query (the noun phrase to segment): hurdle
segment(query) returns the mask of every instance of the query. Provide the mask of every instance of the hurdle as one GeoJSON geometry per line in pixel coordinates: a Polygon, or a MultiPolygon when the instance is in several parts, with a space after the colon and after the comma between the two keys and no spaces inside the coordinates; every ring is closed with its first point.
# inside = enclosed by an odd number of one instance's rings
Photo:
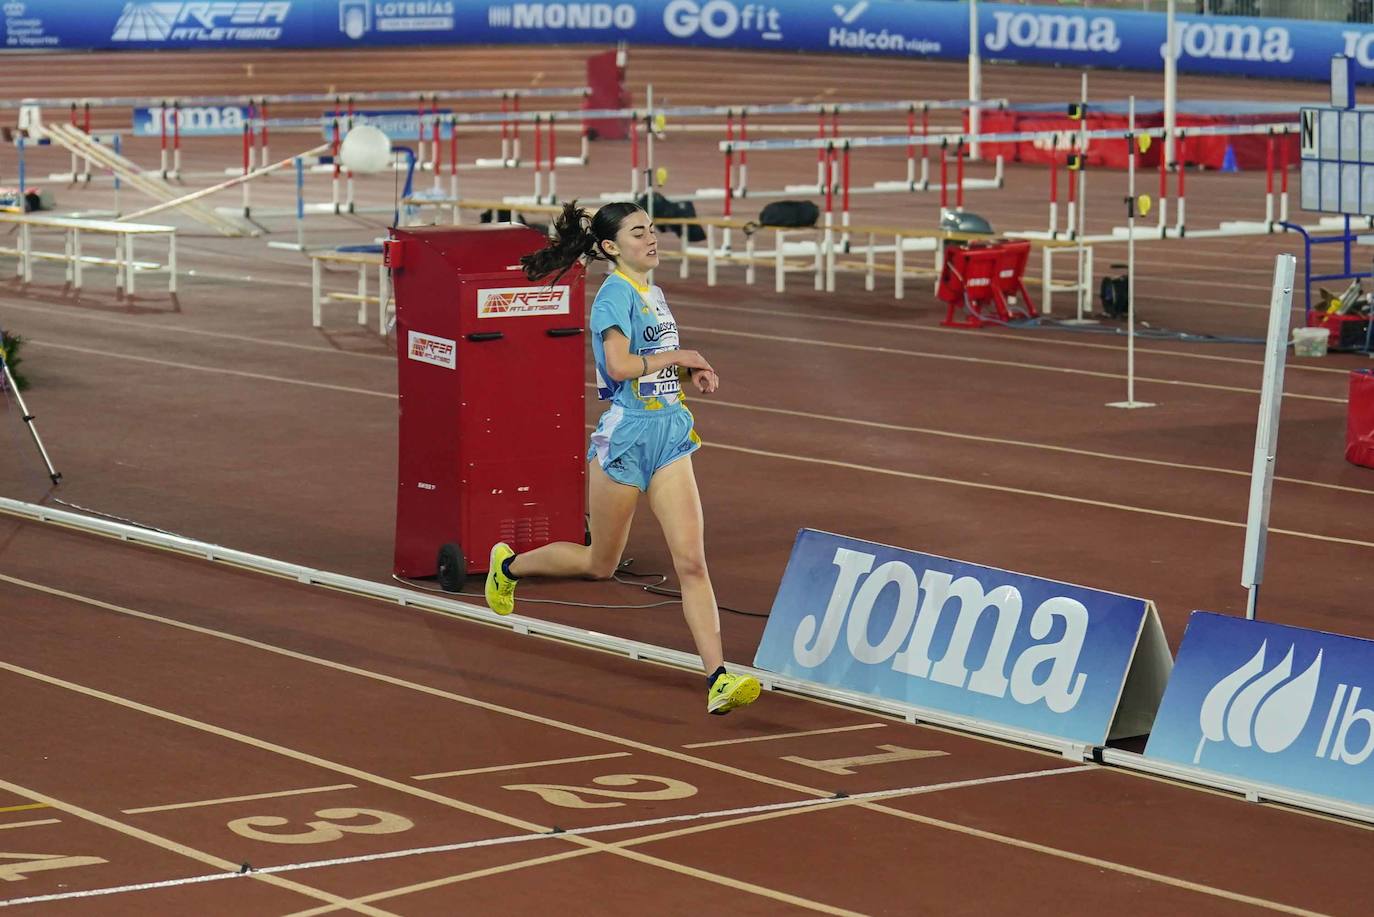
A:
{"type": "MultiPolygon", "coordinates": [[[[1225,223],[1215,230],[1187,230],[1185,202],[1186,184],[1180,179],[1176,196],[1180,200],[1174,226],[1164,225],[1158,237],[1247,235],[1272,232],[1270,225],[1276,203],[1280,214],[1287,214],[1286,156],[1280,154],[1273,157],[1277,165],[1267,178],[1266,219],[1261,221],[1225,223]],[[1275,192],[1275,173],[1279,175],[1279,192],[1275,192]]],[[[1054,141],[1063,135],[1062,131],[1030,131],[1001,133],[936,135],[929,137],[843,137],[843,145],[854,148],[897,146],[909,144],[966,147],[974,142],[987,143],[1031,142],[1047,138],[1054,141]]],[[[1259,124],[1175,128],[1174,135],[1186,142],[1187,137],[1213,136],[1266,135],[1276,139],[1295,132],[1296,128],[1285,121],[1259,124]]],[[[835,144],[834,140],[797,139],[793,140],[760,140],[719,144],[726,154],[742,150],[824,149],[835,144]]],[[[1085,140],[1126,140],[1131,132],[1123,129],[1080,130],[1079,150],[1086,149],[1085,140]]],[[[1057,209],[1052,205],[1049,231],[1022,231],[1014,234],[1023,238],[1056,238],[1059,234],[1056,221],[1057,209]]],[[[1095,237],[1095,241],[1110,241],[1126,234],[1125,228],[1115,228],[1111,234],[1095,237]]],[[[1140,128],[1133,135],[1165,136],[1164,128],[1140,128]]],[[[955,178],[956,207],[962,200],[958,177],[955,178]]],[[[1078,222],[1078,214],[1069,210],[1070,227],[1078,222]]],[[[1057,169],[1052,174],[1051,189],[1057,188],[1057,169]]],[[[1075,203],[1076,189],[1070,189],[1070,203],[1075,203]]],[[[948,178],[943,178],[939,186],[949,187],[948,178]]]]}
{"type": "MultiPolygon", "coordinates": [[[[660,109],[653,114],[676,118],[726,116],[726,138],[720,142],[723,150],[727,144],[740,155],[729,181],[734,197],[782,197],[795,194],[823,194],[828,175],[834,175],[833,163],[827,163],[826,141],[837,142],[841,139],[839,121],[840,114],[901,112],[906,115],[905,133],[907,150],[905,178],[900,180],[880,180],[864,186],[850,187],[850,194],[931,191],[928,146],[916,142],[916,112],[921,112],[921,137],[930,138],[929,114],[933,111],[967,111],[973,108],[1005,108],[1006,100],[979,101],[956,99],[826,103],[779,104],[743,106],[691,106],[660,109]],[[816,136],[812,141],[817,151],[817,178],[814,184],[787,185],[779,189],[751,189],[748,183],[747,158],[749,150],[757,149],[748,138],[748,118],[788,114],[815,115],[817,120],[816,136]],[[739,117],[739,138],[734,137],[734,117],[739,117]],[[918,178],[916,151],[923,150],[918,178]]],[[[698,188],[684,199],[703,200],[724,198],[725,188],[698,188]]],[[[994,178],[974,180],[969,187],[1000,187],[1003,179],[1003,166],[999,157],[994,178]]],[[[786,141],[761,141],[781,144],[786,141]]]]}
{"type": "MultiPolygon", "coordinates": [[[[1133,136],[1172,137],[1180,159],[1170,163],[1162,153],[1159,158],[1159,193],[1156,205],[1158,221],[1151,232],[1158,238],[1241,236],[1279,232],[1289,210],[1289,166],[1288,145],[1282,141],[1297,131],[1296,125],[1288,122],[1267,122],[1254,124],[1179,127],[1168,133],[1162,127],[1136,128],[1133,136]],[[1189,229],[1187,225],[1186,196],[1186,160],[1188,139],[1210,136],[1249,136],[1260,135],[1266,137],[1266,187],[1263,219],[1224,221],[1212,230],[1189,229]],[[1173,223],[1169,221],[1169,172],[1175,175],[1173,223]]],[[[1046,131],[980,135],[982,142],[1026,142],[1047,141],[1054,153],[1049,164],[1049,204],[1047,229],[1017,233],[1024,238],[1056,238],[1062,235],[1072,238],[1077,233],[1075,171],[1068,171],[1067,228],[1061,229],[1058,221],[1060,152],[1065,155],[1086,155],[1079,139],[1128,142],[1128,130],[1114,128],[1081,131],[1046,131]]],[[[1109,236],[1099,236],[1100,241],[1127,236],[1127,227],[1114,227],[1109,236]]]]}
{"type": "MultiPolygon", "coordinates": [[[[668,118],[724,117],[728,144],[738,126],[741,143],[747,142],[750,119],[769,115],[816,114],[823,124],[829,116],[828,135],[837,134],[839,113],[903,112],[907,117],[906,138],[916,138],[916,112],[923,112],[922,127],[929,139],[929,113],[940,110],[965,110],[971,105],[987,108],[1004,108],[1005,99],[973,103],[968,100],[912,101],[889,102],[812,103],[739,106],[675,106],[589,110],[522,110],[512,101],[495,112],[442,115],[441,121],[450,130],[450,178],[447,196],[428,195],[414,199],[413,204],[451,208],[462,196],[456,172],[469,168],[515,168],[533,165],[533,195],[508,195],[507,204],[547,202],[557,200],[557,165],[587,165],[588,155],[586,123],[591,120],[629,120],[629,197],[649,190],[650,182],[641,182],[641,176],[656,172],[651,151],[652,138],[666,131],[668,118]],[[470,130],[480,126],[501,130],[502,144],[500,157],[480,157],[461,165],[456,155],[458,127],[470,130]],[[556,131],[571,129],[576,119],[582,146],[579,156],[559,156],[556,151],[556,131]],[[523,160],[517,127],[527,124],[534,128],[534,162],[523,160]]],[[[818,177],[816,185],[789,186],[778,189],[751,189],[748,185],[747,147],[743,147],[737,169],[733,162],[727,179],[733,197],[781,197],[801,192],[824,193],[825,152],[818,152],[818,177]]],[[[850,194],[935,190],[929,180],[930,162],[924,161],[918,178],[916,160],[917,143],[910,143],[906,177],[899,181],[879,181],[870,186],[850,187],[850,194]]],[[[1004,179],[1003,162],[999,159],[992,179],[965,179],[963,187],[1000,187],[1004,179]]],[[[725,199],[724,185],[718,188],[701,188],[678,198],[684,200],[725,199]]],[[[435,191],[440,191],[441,155],[435,155],[426,166],[436,172],[435,191]]],[[[601,193],[602,200],[625,197],[624,190],[601,193]]]]}
{"type": "MultiPolygon", "coordinates": [[[[0,100],[0,112],[9,109],[62,110],[72,126],[89,134],[92,110],[100,108],[149,108],[156,123],[154,136],[159,137],[159,161],[157,167],[137,170],[156,173],[163,182],[187,179],[182,160],[182,141],[186,133],[186,111],[203,107],[232,106],[244,109],[243,124],[234,117],[232,125],[212,132],[243,140],[248,162],[219,170],[213,174],[235,175],[271,164],[270,135],[273,130],[319,129],[319,121],[274,119],[270,112],[277,106],[317,104],[324,108],[345,97],[356,112],[357,104],[423,101],[426,120],[433,122],[438,113],[438,101],[495,101],[517,99],[578,99],[584,103],[592,90],[582,87],[560,87],[448,90],[418,93],[414,91],[373,91],[342,95],[338,93],[243,94],[169,97],[31,98],[20,100],[0,100]]],[[[105,178],[92,164],[103,169],[105,164],[84,157],[79,151],[73,151],[71,171],[50,176],[49,180],[86,184],[105,178]]],[[[419,160],[421,169],[433,169],[441,147],[421,135],[419,160]]],[[[559,164],[572,165],[568,157],[559,157],[559,164]]],[[[585,144],[582,159],[586,158],[585,144]]]]}
{"type": "MultiPolygon", "coordinates": [[[[951,190],[956,207],[962,208],[966,188],[995,188],[1003,185],[1002,158],[998,155],[995,178],[972,181],[965,176],[964,158],[973,135],[957,133],[943,134],[868,137],[818,138],[772,140],[722,141],[719,145],[726,159],[727,186],[734,154],[751,151],[818,150],[819,182],[817,186],[788,186],[794,189],[801,188],[824,195],[826,224],[831,227],[835,191],[840,195],[840,226],[842,230],[849,224],[850,198],[855,192],[882,190],[869,187],[854,189],[851,178],[851,150],[862,148],[902,146],[907,147],[938,147],[940,151],[940,181],[932,186],[928,180],[920,190],[939,190],[941,208],[949,207],[951,190]],[[952,185],[949,176],[951,150],[953,150],[955,176],[952,185]]],[[[727,187],[726,203],[734,196],[732,189],[727,187]]],[[[980,140],[1010,135],[981,135],[980,140]]],[[[906,182],[897,190],[910,190],[906,182]]],[[[847,248],[849,239],[843,237],[842,242],[847,248]]]]}
{"type": "MultiPolygon", "coordinates": [[[[1166,218],[1167,186],[1167,172],[1162,153],[1160,170],[1161,212],[1154,232],[1160,238],[1232,237],[1265,234],[1282,231],[1288,212],[1288,146],[1280,140],[1297,132],[1297,127],[1292,123],[1277,122],[1264,124],[1174,128],[1173,135],[1178,160],[1167,167],[1176,174],[1175,195],[1175,222],[1170,226],[1166,218]],[[1266,188],[1263,219],[1257,220],[1222,221],[1216,229],[1189,229],[1186,222],[1186,144],[1189,137],[1260,135],[1266,136],[1266,188]],[[1278,216],[1275,220],[1276,203],[1278,216]]],[[[1164,128],[1139,129],[1136,134],[1164,138],[1169,136],[1164,128]]],[[[1111,236],[1119,238],[1128,234],[1128,227],[1113,227],[1111,236]]]]}

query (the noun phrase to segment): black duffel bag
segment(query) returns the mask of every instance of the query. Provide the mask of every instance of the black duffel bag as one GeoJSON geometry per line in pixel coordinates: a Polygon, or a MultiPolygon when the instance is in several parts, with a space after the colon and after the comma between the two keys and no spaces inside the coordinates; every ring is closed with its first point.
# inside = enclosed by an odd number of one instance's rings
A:
{"type": "Polygon", "coordinates": [[[758,222],[764,226],[785,227],[808,227],[815,226],[819,218],[820,212],[817,204],[806,200],[783,200],[769,203],[760,212],[758,222]]]}

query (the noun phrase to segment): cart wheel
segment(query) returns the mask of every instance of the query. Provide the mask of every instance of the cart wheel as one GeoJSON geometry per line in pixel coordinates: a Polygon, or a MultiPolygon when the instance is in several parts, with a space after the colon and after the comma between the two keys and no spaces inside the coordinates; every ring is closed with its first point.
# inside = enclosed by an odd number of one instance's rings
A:
{"type": "Polygon", "coordinates": [[[452,543],[446,543],[439,549],[437,561],[438,571],[437,578],[442,589],[447,592],[457,593],[461,591],[467,576],[466,560],[459,546],[452,543]]]}

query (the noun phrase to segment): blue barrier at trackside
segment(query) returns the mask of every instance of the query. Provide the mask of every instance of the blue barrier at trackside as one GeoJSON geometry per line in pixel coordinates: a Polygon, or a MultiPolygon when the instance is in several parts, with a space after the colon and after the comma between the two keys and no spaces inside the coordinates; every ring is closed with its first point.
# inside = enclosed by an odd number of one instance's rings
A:
{"type": "MultiPolygon", "coordinates": [[[[618,0],[579,2],[433,0],[3,0],[0,48],[11,50],[66,49],[189,50],[240,47],[326,48],[446,44],[501,45],[626,42],[641,44],[964,58],[969,52],[967,4],[935,0],[618,0]]],[[[1178,16],[1176,25],[1180,72],[1326,81],[1331,54],[1350,55],[1358,82],[1374,82],[1374,25],[1217,16],[1178,16]]],[[[1161,13],[983,3],[979,8],[980,51],[987,59],[1162,71],[1166,27],[1161,13]]]]}

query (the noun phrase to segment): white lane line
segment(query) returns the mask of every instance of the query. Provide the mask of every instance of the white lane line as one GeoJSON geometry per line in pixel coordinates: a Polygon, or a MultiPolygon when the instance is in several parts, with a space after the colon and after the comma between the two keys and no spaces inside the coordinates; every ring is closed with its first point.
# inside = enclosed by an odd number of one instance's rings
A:
{"type": "Polygon", "coordinates": [[[887,806],[880,803],[867,803],[864,808],[910,821],[1031,852],[1043,854],[1094,868],[1103,869],[1180,889],[1301,917],[1326,917],[1322,913],[1303,908],[1167,875],[1037,843],[887,806]]]}
{"type": "MultiPolygon", "coordinates": [[[[576,835],[447,796],[348,765],[93,688],[0,660],[1,670],[215,736],[350,777],[361,782],[380,787],[532,833],[548,834],[596,851],[782,903],[833,914],[851,913],[793,894],[671,860],[576,835]]],[[[750,774],[755,781],[794,787],[801,793],[812,798],[829,798],[825,791],[750,774]]],[[[703,766],[723,771],[731,769],[669,749],[646,746],[662,756],[687,758],[703,766]]],[[[367,905],[330,896],[326,899],[331,905],[363,908],[367,905]]],[[[464,697],[464,702],[500,709],[515,716],[517,712],[464,697]]],[[[641,744],[628,739],[597,734],[621,745],[641,744]]],[[[326,893],[301,886],[298,890],[322,899],[326,893]]],[[[276,650],[286,655],[296,655],[320,664],[327,661],[276,650]]],[[[289,882],[264,873],[264,881],[289,882]]],[[[381,675],[358,669],[370,677],[384,681],[381,675]]],[[[234,869],[235,865],[218,861],[216,867],[234,869]]],[[[564,725],[574,731],[592,731],[564,725]]],[[[12,788],[0,779],[0,788],[12,788]]],[[[535,719],[533,714],[525,714],[525,719],[535,719]]],[[[30,791],[19,795],[38,796],[30,791]]],[[[336,664],[341,669],[352,668],[336,664]]]]}
{"type": "Polygon", "coordinates": [[[94,323],[110,325],[135,331],[146,336],[149,332],[175,334],[218,339],[257,346],[267,346],[312,352],[395,362],[395,353],[377,354],[343,350],[333,347],[303,344],[275,339],[264,339],[246,335],[192,328],[155,325],[145,322],[100,315],[91,315],[79,310],[69,312],[55,311],[49,306],[35,307],[14,303],[6,303],[5,308],[36,313],[48,318],[79,320],[84,326],[94,323]]]}
{"type": "Polygon", "coordinates": [[[866,723],[847,726],[788,733],[711,741],[687,744],[680,747],[690,749],[760,742],[791,738],[812,736],[878,728],[883,728],[888,724],[882,723],[866,723]]]}
{"type": "Polygon", "coordinates": [[[630,756],[630,752],[609,753],[522,763],[484,767],[471,769],[416,775],[411,778],[418,781],[438,779],[442,778],[508,771],[534,767],[549,766],[626,757],[630,756]]]}
{"type": "MultiPolygon", "coordinates": [[[[180,855],[232,875],[240,869],[239,864],[94,812],[76,805],[18,785],[0,778],[0,787],[14,794],[27,797],[81,820],[143,842],[165,851],[180,855]]],[[[284,878],[272,876],[253,876],[257,880],[331,905],[377,917],[396,917],[392,913],[369,905],[353,902],[338,895],[284,878]]],[[[22,902],[0,900],[0,907],[22,902]]]]}
{"type": "MultiPolygon", "coordinates": [[[[735,306],[694,300],[689,293],[675,297],[686,302],[690,309],[702,308],[754,316],[767,316],[802,321],[826,322],[878,328],[884,330],[970,337],[985,342],[1005,343],[1020,346],[1028,344],[1111,351],[1125,356],[1126,344],[1101,343],[1085,340],[1073,340],[1034,333],[1016,334],[999,332],[996,328],[968,330],[900,321],[855,318],[847,316],[793,312],[785,310],[735,306]]],[[[1263,360],[1147,347],[1137,344],[1137,353],[1236,364],[1255,367],[1257,371],[1263,367],[1263,360]]],[[[1348,368],[1334,368],[1314,365],[1304,362],[1290,362],[1286,371],[1324,373],[1348,376],[1348,368]]],[[[1121,336],[1099,335],[1105,339],[1120,340],[1121,336]]],[[[1063,332],[1087,336],[1083,332],[1063,332]]]]}
{"type": "MultiPolygon", "coordinates": [[[[725,444],[711,439],[709,447],[769,458],[781,459],[903,478],[1024,496],[1029,496],[1068,503],[1235,528],[1245,528],[1245,523],[1059,494],[903,471],[842,461],[794,455],[725,444]]],[[[1268,532],[1324,542],[1374,548],[1374,542],[1271,527],[1268,532]]]]}
{"type": "MultiPolygon", "coordinates": [[[[1222,474],[1250,478],[1251,470],[1245,470],[1169,461],[1004,438],[960,433],[938,429],[867,420],[788,409],[731,402],[713,397],[709,399],[697,399],[692,402],[694,411],[701,406],[722,407],[816,420],[898,432],[906,432],[959,440],[1022,448],[1178,469],[1222,474]]],[[[1374,490],[1276,475],[1274,480],[1300,485],[1304,485],[1374,496],[1374,490]]],[[[595,388],[594,383],[587,383],[587,389],[595,388]]]]}
{"type": "MultiPolygon", "coordinates": [[[[696,302],[689,293],[678,296],[693,308],[703,308],[754,316],[769,316],[794,320],[838,323],[917,333],[965,336],[986,342],[1007,343],[1019,346],[1029,344],[1102,350],[1124,353],[1125,345],[1073,340],[1036,334],[1012,335],[992,332],[988,329],[976,331],[915,324],[910,322],[855,318],[846,316],[800,313],[785,310],[724,305],[713,302],[696,302]]],[[[153,325],[141,322],[75,312],[54,311],[49,307],[35,307],[9,302],[5,308],[34,312],[45,317],[78,320],[84,323],[103,323],[136,330],[145,334],[150,332],[202,336],[267,347],[279,347],[326,354],[394,362],[394,353],[374,354],[207,330],[153,325]]],[[[1175,358],[1229,363],[1262,368],[1263,360],[1137,346],[1137,353],[1175,358]]],[[[1348,369],[1293,362],[1286,369],[1292,372],[1326,373],[1346,377],[1348,369]]],[[[1193,299],[1189,301],[1222,305],[1237,305],[1231,302],[1193,299]]],[[[1265,305],[1245,308],[1269,308],[1265,305]]]]}
{"type": "Polygon", "coordinates": [[[340,784],[327,786],[313,787],[215,799],[134,808],[121,810],[123,814],[139,814],[210,806],[238,802],[321,793],[356,788],[355,784],[340,784]]]}
{"type": "Polygon", "coordinates": [[[452,852],[558,838],[637,829],[662,825],[826,807],[930,794],[942,791],[1032,779],[1095,770],[1093,765],[1078,765],[932,784],[718,810],[621,822],[555,831],[535,832],[485,839],[257,868],[247,873],[225,872],[152,882],[4,900],[0,900],[0,907],[93,897],[239,878],[252,875],[265,876],[312,869],[376,862],[414,856],[452,852]]]}
{"type": "MultiPolygon", "coordinates": [[[[1055,500],[1227,526],[1244,527],[1240,523],[1050,493],[876,467],[803,456],[730,446],[712,441],[714,446],[763,456],[865,471],[908,478],[1045,498],[1055,500]]],[[[107,356],[212,373],[222,373],[268,381],[280,382],[385,398],[395,400],[397,396],[393,394],[222,369],[195,366],[65,345],[48,344],[40,341],[31,343],[35,346],[45,346],[102,356],[107,356]]],[[[1371,542],[1279,529],[1270,529],[1275,533],[1358,546],[1370,546],[1371,542]]],[[[1322,399],[1318,399],[1345,402],[1341,399],[1322,399]]],[[[1317,396],[1290,396],[1308,398],[1317,396]]]]}
{"type": "Polygon", "coordinates": [[[60,823],[60,819],[52,818],[46,819],[5,824],[0,824],[0,830],[12,829],[37,826],[60,823]]]}
{"type": "MultiPolygon", "coordinates": [[[[453,702],[475,709],[549,727],[553,730],[605,741],[619,747],[661,757],[806,795],[824,798],[829,795],[825,790],[769,776],[660,746],[582,726],[514,707],[499,704],[414,681],[312,655],[236,634],[188,623],[0,573],[0,581],[73,602],[255,649],[268,653],[453,702]]],[[[407,791],[437,800],[448,798],[390,780],[388,787],[405,786],[407,791]]],[[[373,776],[358,771],[347,774],[366,781],[373,776]]],[[[540,830],[543,826],[521,821],[517,826],[540,830]]],[[[0,659],[0,669],[18,668],[0,659]]],[[[85,693],[96,690],[74,685],[73,689],[85,693]]],[[[34,672],[30,677],[47,681],[49,677],[34,672]]],[[[132,705],[137,702],[115,699],[115,704],[132,705]]],[[[290,755],[304,754],[287,749],[290,755]]],[[[207,724],[205,729],[218,729],[207,724]]]]}
{"type": "MultiPolygon", "coordinates": [[[[1125,374],[1048,365],[1021,361],[1003,360],[872,345],[865,345],[710,328],[679,325],[681,329],[696,334],[734,337],[778,343],[787,343],[853,351],[936,360],[1041,372],[1048,372],[1102,379],[1125,380],[1125,374]]],[[[1254,395],[1260,394],[1260,389],[1182,380],[1151,377],[1136,375],[1136,382],[1254,395]]],[[[1283,392],[1284,398],[1346,404],[1347,398],[1283,392]]]]}
{"type": "Polygon", "coordinates": [[[385,398],[394,400],[398,397],[392,393],[283,377],[215,367],[210,367],[120,353],[113,353],[107,350],[80,347],[41,340],[25,340],[29,347],[48,348],[95,356],[112,358],[193,371],[228,375],[262,381],[276,382],[334,391],[385,398]]]}

